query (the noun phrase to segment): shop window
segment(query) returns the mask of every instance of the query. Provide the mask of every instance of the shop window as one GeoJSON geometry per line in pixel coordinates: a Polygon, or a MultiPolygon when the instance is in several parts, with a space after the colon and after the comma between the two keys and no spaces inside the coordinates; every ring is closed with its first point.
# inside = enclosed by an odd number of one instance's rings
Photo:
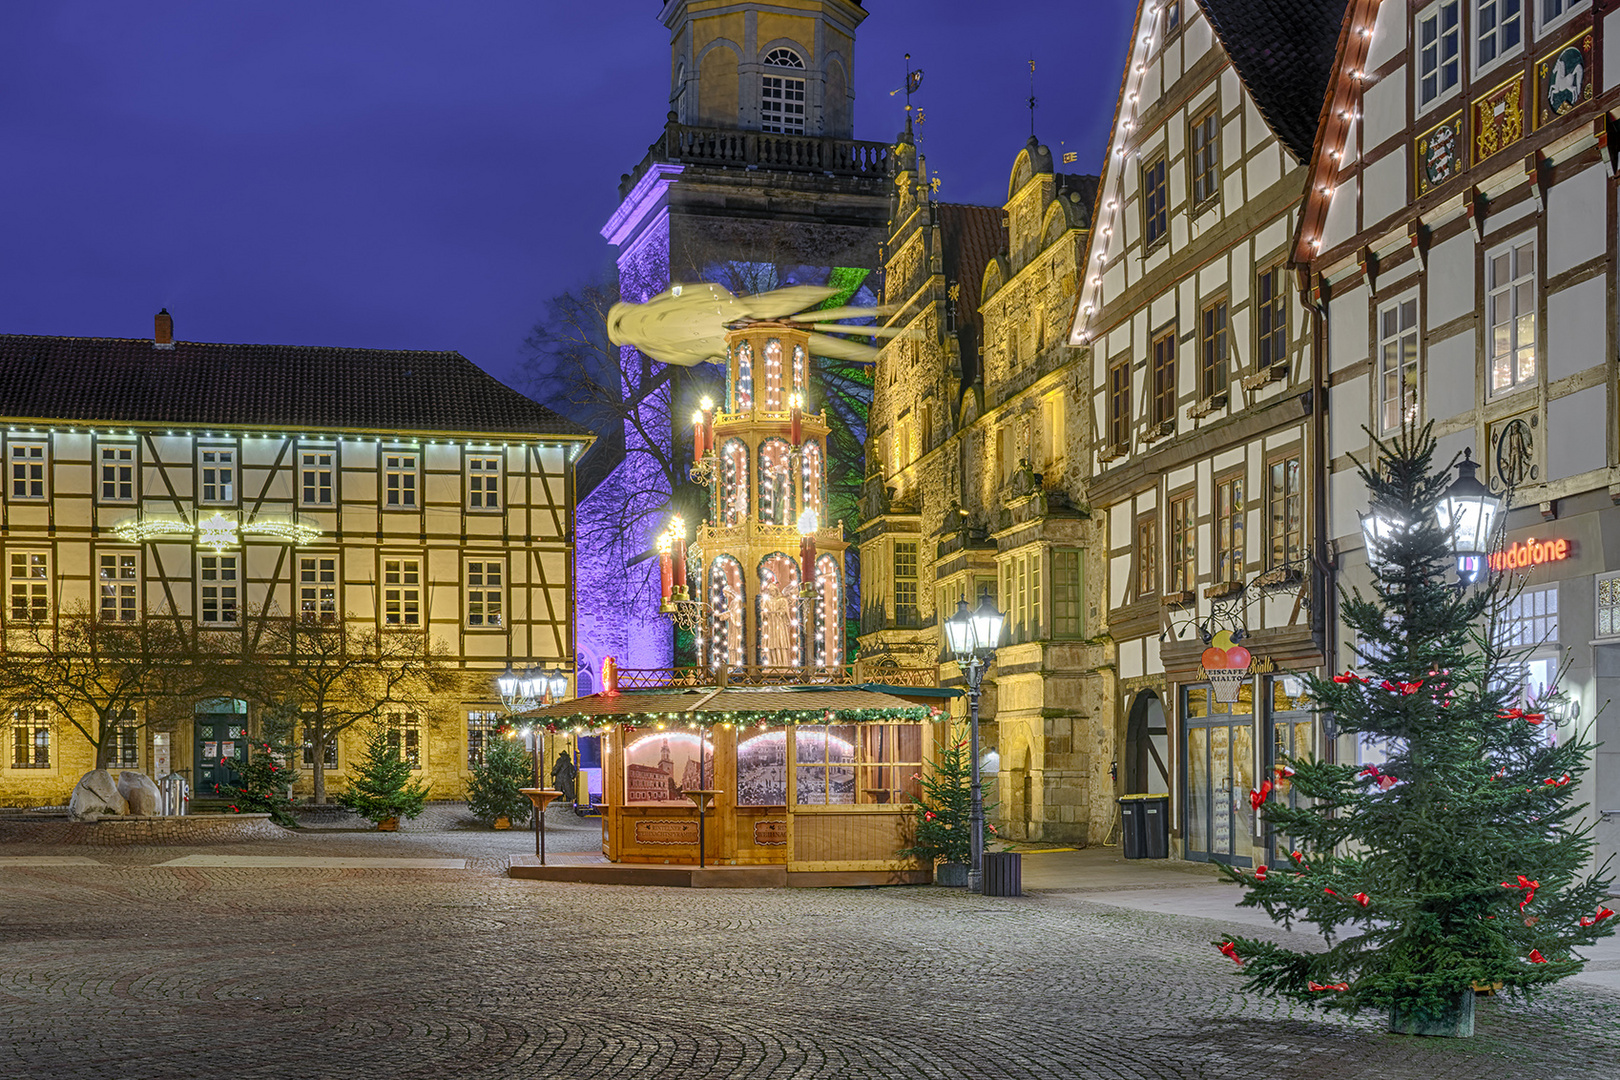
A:
{"type": "Polygon", "coordinates": [[[794,728],[795,800],[798,805],[901,804],[921,794],[919,782],[913,778],[921,773],[923,727],[919,724],[801,725],[794,728]]]}
{"type": "Polygon", "coordinates": [[[1596,580],[1596,636],[1600,638],[1611,638],[1620,637],[1620,571],[1599,575],[1596,580]]]}

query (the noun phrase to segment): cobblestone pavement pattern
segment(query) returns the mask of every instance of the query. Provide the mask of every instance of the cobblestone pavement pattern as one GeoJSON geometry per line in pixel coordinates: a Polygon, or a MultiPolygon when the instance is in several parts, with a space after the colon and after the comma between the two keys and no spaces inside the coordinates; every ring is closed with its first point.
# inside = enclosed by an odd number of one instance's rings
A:
{"type": "MultiPolygon", "coordinates": [[[[1419,1040],[1383,1034],[1379,1017],[1339,1018],[1243,994],[1233,966],[1210,946],[1216,922],[1100,906],[1072,892],[991,899],[939,888],[751,891],[655,889],[513,881],[499,874],[506,857],[528,850],[529,834],[471,833],[441,812],[438,827],[394,835],[327,833],[265,844],[178,849],[71,849],[97,865],[38,865],[39,845],[0,844],[0,1078],[60,1078],[616,1077],[1181,1078],[1196,1080],[1288,1074],[1313,1079],[1617,1080],[1620,1076],[1620,993],[1558,987],[1529,1004],[1481,999],[1475,1040],[1419,1040]],[[223,869],[152,865],[188,853],[469,856],[467,870],[223,869]]],[[[558,822],[553,849],[589,849],[597,833],[558,822]]]]}

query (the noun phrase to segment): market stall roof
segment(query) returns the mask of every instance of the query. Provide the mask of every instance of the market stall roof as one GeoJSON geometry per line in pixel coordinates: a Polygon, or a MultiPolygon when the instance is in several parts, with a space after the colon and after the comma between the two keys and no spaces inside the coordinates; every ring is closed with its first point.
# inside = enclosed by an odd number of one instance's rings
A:
{"type": "Polygon", "coordinates": [[[832,722],[845,723],[889,719],[926,720],[934,710],[928,706],[876,690],[844,685],[802,685],[798,686],[668,688],[626,690],[613,694],[599,693],[534,709],[521,715],[528,721],[558,726],[628,724],[640,725],[668,720],[703,724],[742,723],[825,723],[830,713],[832,722]]]}

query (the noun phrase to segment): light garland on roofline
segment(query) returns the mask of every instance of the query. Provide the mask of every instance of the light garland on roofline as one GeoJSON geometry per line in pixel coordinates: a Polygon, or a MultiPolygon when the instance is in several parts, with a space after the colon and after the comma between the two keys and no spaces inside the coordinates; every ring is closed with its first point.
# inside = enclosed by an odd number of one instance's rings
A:
{"type": "Polygon", "coordinates": [[[604,723],[600,715],[576,714],[557,718],[543,725],[548,732],[555,733],[566,729],[575,734],[598,735],[608,734],[616,728],[628,732],[647,728],[668,729],[680,727],[698,729],[813,725],[872,722],[886,720],[927,721],[937,712],[933,707],[915,706],[852,709],[766,710],[737,710],[720,713],[692,714],[677,712],[627,714],[604,723]]]}

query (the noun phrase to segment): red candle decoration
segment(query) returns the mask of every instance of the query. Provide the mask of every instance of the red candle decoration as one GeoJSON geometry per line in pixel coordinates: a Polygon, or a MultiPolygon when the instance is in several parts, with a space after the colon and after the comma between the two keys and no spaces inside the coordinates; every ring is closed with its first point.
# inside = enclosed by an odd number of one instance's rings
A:
{"type": "Polygon", "coordinates": [[[714,449],[713,427],[714,403],[712,399],[705,397],[701,403],[701,410],[703,421],[704,451],[714,449]]]}
{"type": "Polygon", "coordinates": [[[673,580],[672,574],[671,539],[667,533],[659,537],[658,545],[661,585],[661,603],[666,605],[670,602],[673,580]]]}
{"type": "Polygon", "coordinates": [[[704,458],[706,449],[705,444],[705,424],[703,414],[695,411],[693,415],[694,433],[694,462],[700,461],[704,458]]]}
{"type": "Polygon", "coordinates": [[[815,512],[807,508],[799,519],[798,525],[801,535],[800,557],[801,565],[801,580],[807,587],[814,582],[816,553],[815,534],[817,523],[815,512]]]}
{"type": "Polygon", "coordinates": [[[801,438],[801,411],[802,397],[797,393],[790,395],[790,443],[795,449],[799,446],[801,438]]]}
{"type": "Polygon", "coordinates": [[[686,542],[683,519],[676,517],[671,520],[669,535],[671,540],[672,556],[672,582],[674,592],[684,598],[687,585],[686,558],[686,542]]]}

